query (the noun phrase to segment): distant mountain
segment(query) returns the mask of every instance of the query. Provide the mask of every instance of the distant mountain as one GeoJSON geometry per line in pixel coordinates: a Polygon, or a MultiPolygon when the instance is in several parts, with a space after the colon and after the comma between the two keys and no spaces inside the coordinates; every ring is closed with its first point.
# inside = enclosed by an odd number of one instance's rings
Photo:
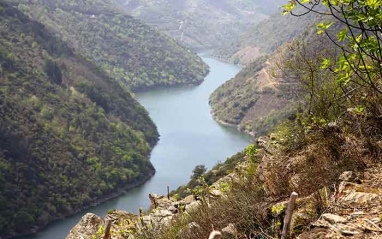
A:
{"type": "Polygon", "coordinates": [[[159,86],[166,86],[180,84],[196,84],[201,83],[208,72],[208,67],[199,57],[170,38],[128,15],[111,0],[86,0],[82,1],[60,0],[41,0],[37,1],[21,0],[6,0],[12,3],[20,10],[33,19],[43,24],[58,37],[86,58],[94,62],[111,76],[135,90],[159,86]]]}
{"type": "Polygon", "coordinates": [[[163,31],[183,44],[188,46],[198,51],[214,49],[218,47],[226,44],[234,40],[249,28],[253,24],[257,23],[266,18],[270,14],[276,12],[285,0],[219,0],[117,0],[125,10],[133,16],[163,31]]]}
{"type": "Polygon", "coordinates": [[[283,16],[281,13],[281,8],[279,11],[259,23],[254,24],[244,33],[237,39],[217,49],[213,54],[217,58],[238,64],[246,65],[257,58],[274,52],[277,49],[285,43],[291,41],[302,33],[305,29],[315,18],[314,14],[309,14],[299,18],[289,15],[283,16]]]}
{"type": "MultiPolygon", "coordinates": [[[[33,232],[38,228],[52,221],[82,210],[86,207],[117,194],[121,189],[141,183],[153,175],[155,171],[149,160],[149,155],[158,138],[158,133],[148,114],[130,94],[127,89],[97,66],[74,51],[64,42],[53,36],[44,25],[31,20],[16,8],[0,1],[0,163],[0,238],[33,232]]],[[[41,18],[47,20],[47,15],[42,14],[41,18]]]]}

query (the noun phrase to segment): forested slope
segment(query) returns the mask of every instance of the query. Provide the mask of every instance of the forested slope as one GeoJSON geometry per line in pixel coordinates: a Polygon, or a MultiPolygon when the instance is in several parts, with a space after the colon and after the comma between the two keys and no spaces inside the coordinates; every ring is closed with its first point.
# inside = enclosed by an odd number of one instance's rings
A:
{"type": "Polygon", "coordinates": [[[83,1],[63,0],[41,0],[37,1],[21,0],[7,0],[33,19],[43,24],[57,36],[86,58],[94,62],[111,76],[135,90],[151,87],[181,84],[194,84],[201,83],[208,71],[208,67],[198,56],[181,46],[172,39],[137,20],[129,16],[116,6],[112,0],[87,0],[83,1]]]}
{"type": "Polygon", "coordinates": [[[149,160],[150,149],[158,140],[157,130],[147,113],[117,81],[111,78],[101,69],[75,53],[63,42],[54,37],[44,26],[31,20],[17,9],[0,0],[0,163],[0,237],[28,233],[53,220],[74,213],[95,202],[123,188],[143,181],[152,175],[155,171],[149,160]]]}

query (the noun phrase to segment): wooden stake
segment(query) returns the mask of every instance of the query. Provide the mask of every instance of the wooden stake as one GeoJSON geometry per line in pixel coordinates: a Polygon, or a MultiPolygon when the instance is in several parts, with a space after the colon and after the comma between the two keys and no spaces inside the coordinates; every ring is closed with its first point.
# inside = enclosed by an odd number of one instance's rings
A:
{"type": "Polygon", "coordinates": [[[210,234],[209,239],[220,239],[222,236],[221,232],[217,231],[212,231],[210,234]]]}
{"type": "Polygon", "coordinates": [[[107,219],[105,223],[106,224],[104,238],[102,239],[111,239],[111,235],[110,233],[111,229],[112,221],[111,219],[107,219]]]}
{"type": "Polygon", "coordinates": [[[293,192],[290,197],[290,202],[289,200],[288,206],[284,220],[284,225],[283,227],[281,239],[286,239],[289,233],[290,226],[293,213],[293,212],[295,208],[295,203],[298,196],[299,195],[295,192],[293,192]]]}
{"type": "Polygon", "coordinates": [[[170,201],[170,190],[168,185],[167,187],[167,196],[170,201]]]}

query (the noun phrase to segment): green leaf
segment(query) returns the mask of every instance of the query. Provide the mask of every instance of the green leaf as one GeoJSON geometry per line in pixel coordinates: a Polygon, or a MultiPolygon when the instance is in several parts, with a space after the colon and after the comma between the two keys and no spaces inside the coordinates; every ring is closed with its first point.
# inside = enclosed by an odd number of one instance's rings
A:
{"type": "Polygon", "coordinates": [[[346,26],[344,29],[337,34],[337,40],[340,41],[344,41],[347,37],[348,29],[346,26]]]}
{"type": "Polygon", "coordinates": [[[321,67],[323,69],[327,69],[331,64],[331,59],[323,59],[323,61],[321,67]]]}

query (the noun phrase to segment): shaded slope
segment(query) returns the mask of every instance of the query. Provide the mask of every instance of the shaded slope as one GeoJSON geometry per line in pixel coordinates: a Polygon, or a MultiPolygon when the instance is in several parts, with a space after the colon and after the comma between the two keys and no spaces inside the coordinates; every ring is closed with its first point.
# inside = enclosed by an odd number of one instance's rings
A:
{"type": "Polygon", "coordinates": [[[154,173],[154,169],[149,160],[150,148],[157,142],[158,136],[156,128],[146,112],[117,81],[109,77],[101,70],[75,53],[64,43],[54,38],[41,24],[31,21],[16,9],[0,1],[0,164],[0,237],[33,232],[38,227],[45,225],[53,220],[78,212],[85,207],[117,192],[121,189],[144,181],[154,173]]]}

